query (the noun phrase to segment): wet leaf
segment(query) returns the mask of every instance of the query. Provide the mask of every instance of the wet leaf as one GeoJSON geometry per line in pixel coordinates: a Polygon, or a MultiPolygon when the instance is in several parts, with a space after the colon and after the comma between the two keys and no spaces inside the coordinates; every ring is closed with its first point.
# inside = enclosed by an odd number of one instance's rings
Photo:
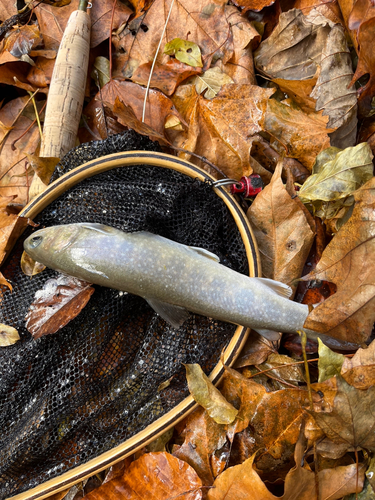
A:
{"type": "Polygon", "coordinates": [[[32,48],[36,47],[42,41],[39,30],[36,25],[26,25],[13,29],[9,36],[5,39],[4,49],[11,53],[14,57],[19,58],[25,55],[29,54],[32,48]]]}
{"type": "Polygon", "coordinates": [[[319,374],[319,378],[318,382],[321,383],[331,378],[332,377],[340,374],[342,365],[346,359],[343,355],[335,352],[330,349],[318,338],[319,350],[319,359],[318,364],[319,374]]]}
{"type": "Polygon", "coordinates": [[[255,11],[261,11],[263,8],[268,7],[274,4],[276,0],[237,0],[233,1],[234,4],[235,5],[240,8],[243,13],[247,12],[248,10],[255,11]]]}
{"type": "Polygon", "coordinates": [[[319,14],[311,13],[306,17],[299,9],[293,9],[280,14],[279,23],[268,38],[262,42],[254,55],[255,67],[272,78],[279,78],[287,80],[303,80],[314,77],[321,58],[321,54],[330,30],[331,21],[319,14]]]}
{"type": "Polygon", "coordinates": [[[315,109],[316,101],[311,97],[311,93],[317,82],[317,77],[307,79],[303,80],[289,80],[278,78],[273,78],[272,81],[278,85],[280,89],[290,97],[302,110],[306,112],[310,112],[315,109]]]}
{"type": "Polygon", "coordinates": [[[307,113],[297,107],[290,106],[288,102],[284,103],[280,102],[275,99],[270,99],[268,103],[267,110],[264,117],[264,130],[270,134],[273,140],[270,145],[281,152],[286,150],[280,147],[281,143],[288,151],[287,155],[298,160],[311,171],[313,165],[316,157],[321,150],[329,147],[329,139],[328,134],[333,129],[327,129],[326,126],[328,120],[319,113],[307,113]]]}
{"type": "Polygon", "coordinates": [[[301,279],[308,281],[315,279],[330,281],[337,285],[337,292],[315,308],[309,315],[305,323],[305,327],[334,337],[343,340],[360,343],[367,339],[371,331],[375,318],[374,296],[375,290],[373,262],[372,256],[375,251],[374,229],[375,225],[374,211],[375,201],[375,177],[354,193],[356,203],[351,217],[338,232],[327,246],[315,270],[301,279]]]}
{"type": "Polygon", "coordinates": [[[365,390],[360,390],[348,384],[342,377],[337,377],[337,391],[331,411],[316,411],[312,412],[313,417],[329,439],[338,444],[345,443],[348,447],[352,447],[357,450],[361,448],[370,451],[374,451],[375,447],[375,436],[374,432],[375,420],[374,400],[375,396],[375,386],[365,390]]]}
{"type": "Polygon", "coordinates": [[[375,385],[375,341],[373,340],[367,349],[360,348],[351,359],[349,358],[345,358],[341,370],[341,374],[347,383],[359,389],[368,389],[375,385]]]}
{"type": "MultiPolygon", "coordinates": [[[[156,62],[151,78],[150,87],[159,89],[168,96],[172,95],[178,85],[189,77],[202,72],[201,68],[197,67],[193,67],[178,61],[176,59],[172,59],[163,65],[156,62]]],[[[139,66],[135,71],[132,77],[133,82],[146,86],[148,82],[151,68],[153,62],[149,62],[139,66]]]]}
{"type": "Polygon", "coordinates": [[[330,134],[330,145],[344,149],[355,145],[357,132],[357,96],[355,87],[350,84],[353,75],[351,58],[346,39],[344,29],[339,23],[332,27],[323,50],[320,65],[320,73],[315,87],[311,95],[316,99],[316,111],[324,110],[323,115],[329,115],[328,127],[338,129],[330,134]]]}
{"type": "Polygon", "coordinates": [[[176,38],[164,45],[164,53],[168,55],[173,55],[181,62],[193,67],[203,67],[200,48],[196,43],[181,39],[182,38],[176,38]]]}
{"type": "Polygon", "coordinates": [[[281,179],[282,162],[279,162],[276,168],[270,183],[255,199],[248,211],[247,216],[253,228],[261,256],[262,270],[264,277],[270,278],[291,285],[293,280],[300,277],[314,238],[314,234],[304,212],[298,204],[288,193],[281,179]]]}
{"type": "Polygon", "coordinates": [[[217,94],[221,88],[224,84],[229,84],[234,83],[232,79],[225,73],[223,73],[219,68],[215,67],[209,69],[200,76],[199,75],[195,77],[192,83],[195,83],[195,87],[198,94],[202,94],[204,91],[204,97],[207,99],[213,99],[217,94]]]}
{"type": "Polygon", "coordinates": [[[267,339],[256,332],[252,330],[251,332],[234,365],[235,368],[239,368],[263,363],[271,352],[276,352],[272,342],[267,339]]]}
{"type": "Polygon", "coordinates": [[[56,157],[41,157],[34,155],[26,154],[27,160],[28,158],[29,163],[35,172],[44,184],[49,184],[52,175],[54,171],[57,164],[59,163],[60,159],[56,157]]]}
{"type": "Polygon", "coordinates": [[[17,330],[14,328],[4,324],[0,324],[0,347],[4,347],[9,346],[14,344],[20,340],[20,337],[17,330]]]}
{"type": "Polygon", "coordinates": [[[185,364],[187,381],[189,390],[195,401],[203,407],[214,421],[220,424],[229,424],[234,420],[238,412],[224,397],[216,387],[212,383],[204,373],[198,364],[185,364]]]}
{"type": "Polygon", "coordinates": [[[173,455],[191,465],[197,473],[204,485],[211,486],[218,473],[218,469],[221,473],[221,466],[225,465],[228,458],[229,452],[223,454],[223,450],[227,441],[226,432],[226,426],[216,423],[203,408],[198,408],[176,426],[176,432],[178,441],[183,440],[182,444],[173,448],[173,455]]]}
{"type": "Polygon", "coordinates": [[[372,178],[373,174],[372,154],[370,146],[365,142],[354,147],[350,147],[340,151],[336,148],[331,148],[319,154],[314,164],[312,174],[305,182],[298,193],[299,198],[305,203],[318,200],[330,201],[345,198],[356,190],[365,183],[372,178]]]}
{"type": "Polygon", "coordinates": [[[21,259],[20,265],[23,272],[26,276],[30,276],[31,277],[38,274],[43,271],[46,267],[45,265],[38,262],[37,262],[33,259],[24,251],[22,254],[21,259]]]}
{"type": "Polygon", "coordinates": [[[107,58],[102,56],[98,56],[95,60],[91,74],[91,76],[94,80],[98,84],[101,89],[110,81],[110,62],[107,58]]]}
{"type": "Polygon", "coordinates": [[[91,284],[69,276],[60,275],[58,278],[47,280],[42,290],[37,291],[33,301],[25,318],[26,323],[26,327],[36,340],[45,335],[52,334],[56,332],[77,316],[86,305],[94,291],[94,289],[91,284]]]}
{"type": "Polygon", "coordinates": [[[261,370],[267,370],[272,368],[268,375],[275,376],[282,380],[288,381],[306,383],[301,365],[295,364],[295,360],[285,355],[277,353],[271,353],[265,362],[257,366],[261,370]]]}
{"type": "Polygon", "coordinates": [[[159,452],[161,453],[151,453],[145,454],[130,464],[123,475],[105,483],[101,486],[85,496],[85,500],[110,500],[131,499],[144,500],[148,499],[167,500],[176,497],[182,500],[200,500],[202,497],[201,487],[202,483],[195,471],[190,465],[167,453],[159,452]]]}
{"type": "MultiPolygon", "coordinates": [[[[7,197],[0,197],[0,264],[2,264],[18,238],[22,233],[28,224],[28,219],[24,218],[12,213],[8,209],[8,205],[13,202],[16,196],[11,196],[7,197]]],[[[11,285],[7,285],[11,290],[11,285]]]]}
{"type": "Polygon", "coordinates": [[[216,165],[231,178],[239,179],[244,175],[248,175],[257,168],[257,163],[249,155],[255,134],[261,130],[259,122],[262,118],[269,96],[275,91],[250,85],[233,85],[224,85],[215,98],[210,100],[198,95],[193,85],[183,85],[178,88],[172,99],[176,107],[188,124],[188,129],[184,132],[173,135],[173,145],[183,148],[205,157],[216,165]]]}
{"type": "Polygon", "coordinates": [[[374,17],[375,17],[375,7],[370,0],[358,0],[354,2],[354,5],[349,17],[348,22],[348,28],[351,30],[358,30],[363,22],[365,22],[374,17]]]}

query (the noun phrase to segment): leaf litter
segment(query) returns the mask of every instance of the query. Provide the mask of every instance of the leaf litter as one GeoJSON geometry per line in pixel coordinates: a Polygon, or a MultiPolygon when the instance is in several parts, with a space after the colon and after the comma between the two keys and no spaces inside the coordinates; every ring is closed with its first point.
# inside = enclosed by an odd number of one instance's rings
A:
{"type": "MultiPolygon", "coordinates": [[[[235,3],[180,0],[133,0],[127,4],[118,1],[93,3],[90,65],[85,108],[79,136],[83,143],[131,128],[165,145],[184,149],[177,154],[209,169],[189,152],[208,159],[233,180],[257,172],[266,186],[254,200],[238,199],[245,208],[259,246],[263,275],[298,287],[302,274],[311,291],[325,283],[330,291],[311,312],[304,326],[331,336],[339,341],[336,353],[322,343],[309,342],[310,399],[299,345],[294,341],[268,342],[252,331],[234,369],[227,367],[218,393],[197,364],[194,385],[205,388],[196,399],[210,410],[199,407],[162,437],[106,474],[108,480],[101,485],[98,477],[92,483],[93,490],[82,486],[65,494],[95,499],[125,497],[236,499],[315,498],[340,498],[374,494],[373,471],[374,342],[370,343],[374,319],[374,205],[373,148],[375,88],[373,50],[375,8],[369,0],[333,3],[299,0],[281,10],[276,2],[242,0],[235,3]],[[352,357],[339,349],[341,340],[362,345],[352,357]],[[145,86],[151,81],[145,108],[145,86]],[[220,414],[218,423],[209,415],[220,414]],[[155,53],[161,39],[161,51],[155,53]]],[[[8,35],[0,47],[0,83],[14,93],[0,105],[0,210],[1,248],[3,261],[28,221],[18,217],[18,211],[37,193],[47,188],[56,160],[39,158],[39,136],[34,108],[25,91],[48,90],[58,46],[69,15],[77,8],[78,0],[36,5],[36,21],[7,27],[8,35]]],[[[27,318],[35,337],[52,332],[65,321],[73,320],[94,292],[88,284],[69,283],[60,276],[47,293],[44,289],[27,318]]],[[[14,327],[3,324],[0,343],[3,349],[12,349],[12,343],[23,341],[14,327]]],[[[16,14],[12,1],[4,0],[0,7],[1,22],[16,14]]],[[[30,277],[41,270],[24,256],[21,266],[30,277]]],[[[0,275],[0,299],[13,284],[0,275]]],[[[42,121],[44,98],[38,93],[34,100],[42,121]]]]}

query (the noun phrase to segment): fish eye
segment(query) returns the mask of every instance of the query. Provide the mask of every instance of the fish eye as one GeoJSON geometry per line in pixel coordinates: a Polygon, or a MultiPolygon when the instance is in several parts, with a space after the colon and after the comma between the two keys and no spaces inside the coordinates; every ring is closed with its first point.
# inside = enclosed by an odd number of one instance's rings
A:
{"type": "Polygon", "coordinates": [[[29,245],[31,248],[36,248],[42,241],[42,236],[35,236],[29,240],[29,245]]]}

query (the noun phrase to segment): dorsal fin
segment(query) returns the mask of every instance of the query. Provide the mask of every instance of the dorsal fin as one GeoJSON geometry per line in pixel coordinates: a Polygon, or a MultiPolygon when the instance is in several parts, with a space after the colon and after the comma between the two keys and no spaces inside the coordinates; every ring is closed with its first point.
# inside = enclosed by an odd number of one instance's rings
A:
{"type": "Polygon", "coordinates": [[[293,292],[291,288],[287,285],[281,282],[266,278],[253,278],[259,280],[263,284],[268,287],[277,294],[283,297],[288,298],[292,295],[293,292]]]}

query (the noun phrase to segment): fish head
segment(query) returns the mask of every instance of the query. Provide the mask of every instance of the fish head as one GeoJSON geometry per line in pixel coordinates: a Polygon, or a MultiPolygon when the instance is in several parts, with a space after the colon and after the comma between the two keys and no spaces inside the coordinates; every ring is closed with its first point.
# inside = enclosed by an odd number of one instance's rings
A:
{"type": "Polygon", "coordinates": [[[53,226],[38,230],[27,238],[24,242],[24,249],[27,254],[36,261],[41,263],[49,267],[53,267],[53,262],[75,242],[81,232],[81,228],[79,224],[68,224],[70,225],[53,226]]]}

